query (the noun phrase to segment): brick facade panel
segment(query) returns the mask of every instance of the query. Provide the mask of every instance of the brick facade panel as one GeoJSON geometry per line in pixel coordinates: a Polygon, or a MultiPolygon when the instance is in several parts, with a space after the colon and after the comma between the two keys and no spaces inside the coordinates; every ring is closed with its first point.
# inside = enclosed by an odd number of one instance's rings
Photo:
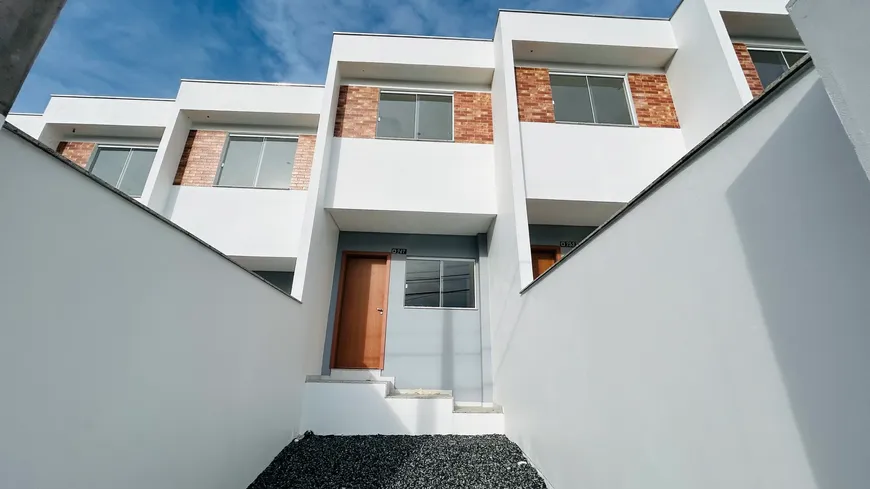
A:
{"type": "Polygon", "coordinates": [[[74,163],[81,168],[86,168],[90,160],[92,154],[96,147],[96,143],[86,142],[61,142],[58,146],[56,152],[74,163]]]}
{"type": "Polygon", "coordinates": [[[375,138],[377,125],[379,96],[379,89],[375,87],[351,86],[341,86],[339,95],[334,132],[334,137],[365,138],[375,138]]]}
{"type": "Polygon", "coordinates": [[[628,74],[628,80],[637,118],[638,125],[642,127],[671,128],[679,128],[680,126],[666,74],[628,74]]]}
{"type": "Polygon", "coordinates": [[[294,190],[307,190],[309,186],[316,140],[316,135],[301,135],[299,137],[295,156],[290,188],[294,190]]]}
{"type": "Polygon", "coordinates": [[[490,93],[476,92],[454,92],[454,142],[462,143],[493,144],[493,138],[492,101],[490,93]]]}
{"type": "Polygon", "coordinates": [[[536,122],[555,123],[555,117],[551,87],[548,68],[525,68],[517,67],[515,71],[519,119],[523,122],[536,122]]]}
{"type": "Polygon", "coordinates": [[[190,130],[175,178],[174,185],[197,186],[213,186],[215,182],[227,136],[227,132],[219,131],[190,130]]]}
{"type": "Polygon", "coordinates": [[[757,97],[764,91],[764,87],[757,72],[757,71],[746,44],[740,43],[734,43],[733,45],[742,69],[753,96],[753,97],[757,97]]]}

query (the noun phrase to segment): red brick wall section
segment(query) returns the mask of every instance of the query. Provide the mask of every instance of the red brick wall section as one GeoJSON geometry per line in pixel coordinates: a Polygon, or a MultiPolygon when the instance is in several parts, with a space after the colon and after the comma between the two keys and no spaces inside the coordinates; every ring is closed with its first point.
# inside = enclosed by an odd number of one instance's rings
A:
{"type": "Polygon", "coordinates": [[[96,145],[95,143],[85,142],[61,142],[58,146],[56,151],[59,154],[70,160],[78,166],[84,168],[86,168],[96,145]]]}
{"type": "Polygon", "coordinates": [[[365,138],[376,138],[376,133],[378,112],[379,92],[378,87],[348,86],[341,86],[339,95],[334,132],[334,137],[365,138]]]}
{"type": "Polygon", "coordinates": [[[214,186],[215,178],[220,165],[221,158],[227,136],[227,132],[219,131],[190,130],[174,181],[174,185],[197,186],[214,186]]]}
{"type": "Polygon", "coordinates": [[[549,72],[546,68],[523,68],[517,67],[515,71],[519,117],[521,122],[536,122],[555,123],[555,118],[549,72]]]}
{"type": "Polygon", "coordinates": [[[493,127],[491,94],[483,92],[454,92],[454,142],[462,143],[493,144],[493,127]]]}
{"type": "Polygon", "coordinates": [[[680,126],[666,74],[629,74],[628,79],[639,126],[644,127],[669,128],[679,128],[680,126]]]}
{"type": "Polygon", "coordinates": [[[307,190],[309,185],[314,154],[316,139],[316,135],[300,135],[298,141],[294,162],[290,188],[294,190],[307,190]]]}
{"type": "Polygon", "coordinates": [[[753,97],[759,96],[764,90],[764,88],[757,71],[746,44],[740,43],[734,43],[733,45],[742,69],[750,88],[753,97]]]}

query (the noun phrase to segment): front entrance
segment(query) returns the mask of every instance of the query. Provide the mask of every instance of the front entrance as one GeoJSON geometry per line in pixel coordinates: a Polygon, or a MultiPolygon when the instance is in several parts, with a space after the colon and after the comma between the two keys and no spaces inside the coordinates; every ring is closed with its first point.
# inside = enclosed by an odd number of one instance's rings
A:
{"type": "Polygon", "coordinates": [[[344,252],[342,259],[331,359],[331,368],[342,369],[383,369],[384,365],[387,302],[389,285],[389,275],[390,253],[344,252]]]}
{"type": "Polygon", "coordinates": [[[561,248],[557,246],[532,246],[531,251],[532,256],[533,278],[537,278],[561,259],[561,248]]]}

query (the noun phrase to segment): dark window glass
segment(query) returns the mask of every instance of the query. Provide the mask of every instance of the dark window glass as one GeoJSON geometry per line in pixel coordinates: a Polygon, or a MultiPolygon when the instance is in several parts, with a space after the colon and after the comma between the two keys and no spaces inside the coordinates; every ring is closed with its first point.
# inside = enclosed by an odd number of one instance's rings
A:
{"type": "Polygon", "coordinates": [[[417,138],[425,140],[444,140],[448,141],[452,140],[453,113],[452,98],[447,96],[418,95],[418,119],[417,138]]]}
{"type": "Polygon", "coordinates": [[[408,259],[406,263],[405,298],[405,306],[418,307],[433,307],[472,308],[476,307],[475,298],[474,262],[466,260],[408,259]]]}
{"type": "Polygon", "coordinates": [[[440,303],[440,262],[436,260],[406,260],[406,267],[405,292],[405,306],[424,307],[439,307],[440,303]]]}
{"type": "Polygon", "coordinates": [[[584,76],[550,75],[550,79],[556,120],[562,122],[572,122],[593,123],[594,119],[587,78],[584,76]]]}
{"type": "Polygon", "coordinates": [[[128,162],[120,182],[118,189],[133,197],[137,197],[141,196],[157,150],[139,149],[132,149],[130,155],[128,162]]]}
{"type": "Polygon", "coordinates": [[[471,308],[475,308],[474,285],[474,263],[466,261],[449,261],[445,260],[443,264],[442,287],[442,307],[471,308]]]}
{"type": "Polygon", "coordinates": [[[632,120],[627,101],[624,80],[623,78],[602,77],[590,77],[588,79],[594,108],[595,122],[603,124],[609,124],[632,125],[632,120]]]}
{"type": "Polygon", "coordinates": [[[226,149],[218,183],[218,185],[244,187],[253,187],[255,183],[257,170],[263,141],[263,137],[231,136],[226,149]]]}
{"type": "Polygon", "coordinates": [[[266,138],[264,144],[260,166],[259,174],[256,183],[256,187],[267,188],[289,188],[290,185],[297,145],[297,141],[292,139],[274,138],[266,138]]]}
{"type": "Polygon", "coordinates": [[[787,71],[788,67],[780,51],[760,50],[749,50],[750,54],[760,79],[764,87],[767,88],[787,71]]]}
{"type": "Polygon", "coordinates": [[[91,169],[91,173],[130,196],[135,197],[141,196],[156,153],[156,149],[142,148],[130,148],[98,147],[91,169]]]}
{"type": "Polygon", "coordinates": [[[784,51],[783,55],[790,69],[808,54],[804,52],[792,52],[784,51]]]}
{"type": "Polygon", "coordinates": [[[380,93],[379,113],[376,133],[377,137],[394,138],[402,138],[411,139],[415,138],[416,96],[412,94],[386,93],[380,93]]]}
{"type": "Polygon", "coordinates": [[[126,164],[129,153],[129,148],[98,148],[91,170],[92,174],[98,177],[114,187],[118,186],[119,180],[126,164]]]}
{"type": "Polygon", "coordinates": [[[604,124],[632,125],[633,121],[625,87],[624,78],[574,75],[551,75],[550,78],[556,121],[561,122],[593,123],[604,124]]]}
{"type": "Polygon", "coordinates": [[[249,187],[285,189],[290,187],[292,173],[298,141],[292,138],[286,138],[262,136],[231,136],[227,144],[217,185],[239,187],[249,187]]]}

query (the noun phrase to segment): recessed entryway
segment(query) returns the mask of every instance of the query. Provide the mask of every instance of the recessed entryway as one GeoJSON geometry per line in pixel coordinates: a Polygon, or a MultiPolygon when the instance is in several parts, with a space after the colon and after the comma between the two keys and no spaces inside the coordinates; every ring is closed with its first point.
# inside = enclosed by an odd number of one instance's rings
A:
{"type": "Polygon", "coordinates": [[[333,338],[331,367],[337,369],[383,369],[384,359],[390,257],[390,253],[345,252],[342,257],[342,265],[339,284],[338,307],[336,311],[335,325],[333,338]]]}

